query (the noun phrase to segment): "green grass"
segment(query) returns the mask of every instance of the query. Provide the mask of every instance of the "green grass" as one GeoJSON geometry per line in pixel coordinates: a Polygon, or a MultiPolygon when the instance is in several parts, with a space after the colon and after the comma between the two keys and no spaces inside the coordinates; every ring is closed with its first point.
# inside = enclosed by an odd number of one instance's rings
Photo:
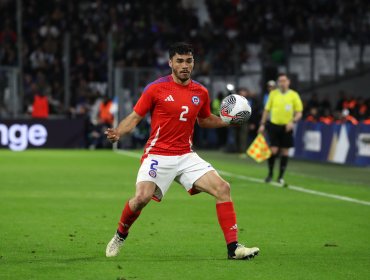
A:
{"type": "MultiPolygon", "coordinates": [[[[15,153],[2,150],[0,157],[0,279],[211,279],[369,279],[370,271],[370,206],[332,199],[232,178],[224,177],[232,183],[232,192],[238,217],[240,242],[261,247],[261,255],[251,261],[228,261],[222,234],[217,222],[213,197],[204,194],[191,197],[175,183],[161,203],[151,202],[133,228],[121,255],[113,259],[107,259],[104,255],[106,244],[113,234],[124,203],[134,193],[134,184],[140,160],[106,151],[30,151],[15,153]]],[[[370,201],[370,169],[291,161],[286,178],[290,183],[307,188],[364,200],[370,201]]],[[[199,153],[218,169],[250,177],[263,178],[266,172],[266,167],[238,157],[214,152],[199,153]]]]}

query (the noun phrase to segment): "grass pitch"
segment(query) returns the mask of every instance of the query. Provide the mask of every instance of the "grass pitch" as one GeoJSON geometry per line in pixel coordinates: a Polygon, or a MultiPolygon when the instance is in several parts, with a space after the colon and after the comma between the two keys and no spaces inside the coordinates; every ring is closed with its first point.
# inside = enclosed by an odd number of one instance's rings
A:
{"type": "MultiPolygon", "coordinates": [[[[113,235],[124,203],[133,193],[136,174],[140,163],[138,159],[117,154],[110,151],[29,151],[18,153],[0,150],[0,279],[176,279],[370,279],[370,206],[323,197],[230,177],[225,177],[232,185],[232,193],[237,213],[240,242],[261,248],[260,256],[251,261],[228,261],[222,233],[217,222],[213,198],[205,194],[190,197],[179,185],[174,184],[162,203],[151,202],[134,225],[120,256],[109,260],[104,255],[106,245],[113,235]]],[[[370,168],[358,168],[290,161],[286,178],[289,183],[309,189],[370,201],[370,168]]],[[[211,152],[204,152],[199,154],[220,170],[250,177],[265,178],[266,164],[258,165],[235,155],[228,155],[211,152]]]]}

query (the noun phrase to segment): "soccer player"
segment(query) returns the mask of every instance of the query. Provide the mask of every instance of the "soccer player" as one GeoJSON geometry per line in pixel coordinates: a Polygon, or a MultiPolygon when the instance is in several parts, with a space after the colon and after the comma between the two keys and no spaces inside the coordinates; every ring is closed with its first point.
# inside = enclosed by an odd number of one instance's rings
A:
{"type": "Polygon", "coordinates": [[[230,185],[216,171],[210,164],[199,157],[192,149],[192,139],[195,122],[205,128],[218,128],[228,126],[219,117],[211,114],[209,96],[206,88],[191,78],[194,65],[193,47],[186,43],[174,43],[169,50],[169,65],[172,70],[171,75],[163,77],[147,85],[131,114],[121,121],[117,128],[106,130],[107,138],[112,142],[116,142],[123,136],[131,132],[147,113],[151,113],[151,134],[146,145],[137,177],[135,195],[127,201],[122,213],[116,233],[106,247],[106,257],[113,257],[118,255],[121,247],[128,236],[130,227],[140,215],[142,210],[151,200],[161,201],[174,180],[179,183],[192,195],[201,192],[205,192],[215,197],[218,220],[226,240],[228,256],[229,259],[249,259],[260,253],[257,247],[248,248],[238,243],[236,215],[230,193],[230,185]]]}
{"type": "Polygon", "coordinates": [[[277,182],[283,186],[286,186],[283,176],[286,169],[287,168],[289,148],[293,146],[294,142],[293,135],[293,130],[294,124],[300,120],[302,116],[303,105],[298,93],[295,91],[290,89],[290,80],[286,74],[280,74],[278,77],[278,88],[271,91],[268,98],[261,120],[259,129],[259,133],[264,133],[266,123],[269,113],[271,117],[268,130],[272,155],[268,160],[268,166],[269,172],[264,182],[271,182],[273,175],[274,164],[280,148],[281,157],[280,162],[280,170],[277,182]]]}

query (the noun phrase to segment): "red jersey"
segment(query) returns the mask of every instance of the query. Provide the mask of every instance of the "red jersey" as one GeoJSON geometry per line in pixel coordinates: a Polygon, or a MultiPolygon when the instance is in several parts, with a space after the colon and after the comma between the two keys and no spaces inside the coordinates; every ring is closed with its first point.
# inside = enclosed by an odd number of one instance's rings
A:
{"type": "Polygon", "coordinates": [[[144,156],[148,154],[169,155],[181,155],[191,152],[193,132],[197,117],[202,118],[206,118],[211,115],[208,91],[204,86],[193,80],[186,86],[181,85],[174,82],[172,76],[170,75],[160,78],[146,86],[140,98],[134,107],[134,111],[138,114],[143,117],[149,112],[151,113],[151,133],[149,138],[145,147],[144,156]]]}

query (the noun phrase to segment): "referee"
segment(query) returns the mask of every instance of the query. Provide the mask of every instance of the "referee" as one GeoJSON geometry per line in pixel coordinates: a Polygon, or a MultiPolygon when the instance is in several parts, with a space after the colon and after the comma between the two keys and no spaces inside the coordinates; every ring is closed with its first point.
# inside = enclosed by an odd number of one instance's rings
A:
{"type": "Polygon", "coordinates": [[[264,182],[271,182],[273,175],[274,164],[280,148],[281,157],[280,162],[280,170],[277,182],[283,186],[286,186],[283,178],[285,170],[286,170],[288,161],[288,149],[294,145],[293,134],[293,125],[300,120],[302,116],[303,105],[298,93],[296,91],[289,89],[290,83],[289,77],[285,74],[279,74],[277,84],[278,84],[278,88],[270,92],[262,117],[258,132],[262,134],[265,130],[266,122],[270,113],[270,122],[267,127],[270,143],[272,155],[268,160],[269,173],[264,182]]]}

